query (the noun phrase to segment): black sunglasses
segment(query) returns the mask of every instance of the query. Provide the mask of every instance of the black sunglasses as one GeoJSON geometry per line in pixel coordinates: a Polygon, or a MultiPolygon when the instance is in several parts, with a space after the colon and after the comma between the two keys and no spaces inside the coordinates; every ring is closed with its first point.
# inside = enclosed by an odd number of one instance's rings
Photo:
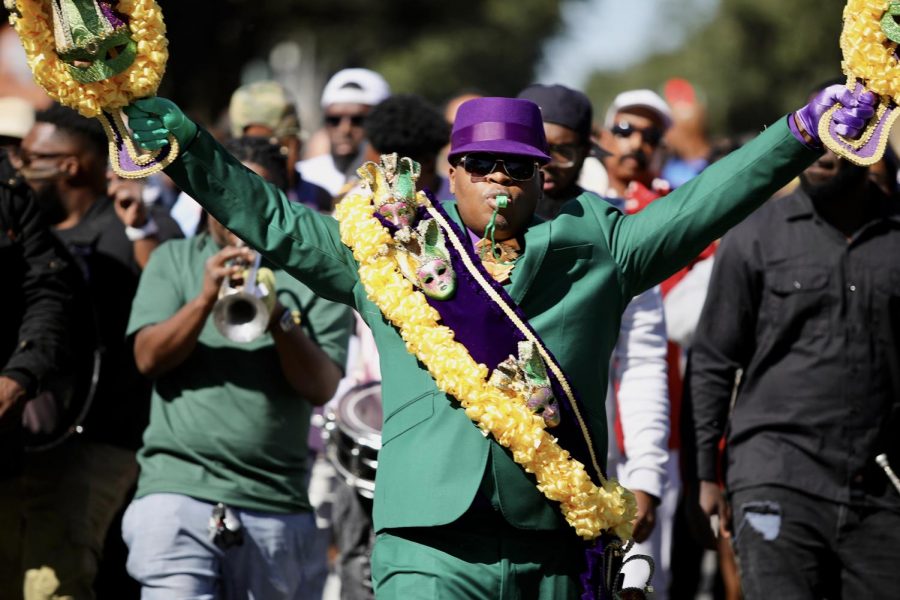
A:
{"type": "Polygon", "coordinates": [[[614,125],[610,130],[616,137],[623,138],[630,138],[636,132],[640,134],[643,141],[648,144],[654,146],[658,146],[662,140],[663,132],[659,129],[655,127],[650,127],[642,129],[638,129],[626,121],[622,121],[614,125]]]}
{"type": "Polygon", "coordinates": [[[326,115],[324,119],[325,124],[330,127],[338,127],[345,119],[349,120],[353,127],[359,127],[363,125],[365,121],[365,115],[326,115]]]}
{"type": "Polygon", "coordinates": [[[528,181],[534,177],[538,169],[537,161],[528,157],[509,155],[498,156],[491,154],[470,154],[461,158],[457,164],[461,164],[466,172],[479,177],[485,177],[496,171],[500,167],[507,176],[516,181],[528,181]]]}

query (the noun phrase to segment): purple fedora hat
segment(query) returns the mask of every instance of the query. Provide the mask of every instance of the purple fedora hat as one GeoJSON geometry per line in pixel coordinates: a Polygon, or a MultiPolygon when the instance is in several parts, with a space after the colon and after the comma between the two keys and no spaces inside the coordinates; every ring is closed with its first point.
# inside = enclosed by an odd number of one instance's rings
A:
{"type": "Polygon", "coordinates": [[[550,162],[541,113],[538,105],[529,100],[498,97],[485,97],[470,100],[460,105],[453,125],[449,158],[451,162],[464,154],[481,152],[530,156],[542,163],[550,162]]]}

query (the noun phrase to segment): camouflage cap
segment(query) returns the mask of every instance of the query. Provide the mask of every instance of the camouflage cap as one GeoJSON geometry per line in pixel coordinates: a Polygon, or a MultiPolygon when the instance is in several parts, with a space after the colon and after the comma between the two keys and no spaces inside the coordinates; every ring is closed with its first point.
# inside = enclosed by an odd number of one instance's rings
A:
{"type": "Polygon", "coordinates": [[[299,120],[295,106],[290,100],[285,89],[281,84],[271,80],[252,83],[238,88],[232,96],[229,109],[232,137],[242,137],[246,128],[252,125],[261,125],[271,128],[275,137],[297,136],[300,131],[299,120]]]}

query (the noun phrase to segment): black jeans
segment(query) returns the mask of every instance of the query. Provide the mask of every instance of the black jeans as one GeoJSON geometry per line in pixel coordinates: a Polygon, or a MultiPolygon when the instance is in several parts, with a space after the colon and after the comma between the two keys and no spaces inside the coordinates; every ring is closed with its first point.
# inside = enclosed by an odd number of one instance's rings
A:
{"type": "Polygon", "coordinates": [[[814,497],[791,489],[773,486],[762,486],[734,492],[730,497],[733,513],[733,544],[738,557],[745,600],[777,598],[781,600],[851,600],[864,599],[883,600],[900,598],[900,513],[888,510],[845,505],[814,497]]]}

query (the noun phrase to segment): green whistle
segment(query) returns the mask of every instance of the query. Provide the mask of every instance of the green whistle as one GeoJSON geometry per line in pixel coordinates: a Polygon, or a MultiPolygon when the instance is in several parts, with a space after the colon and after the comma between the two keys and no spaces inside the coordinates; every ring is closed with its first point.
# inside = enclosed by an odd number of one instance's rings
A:
{"type": "Polygon", "coordinates": [[[502,209],[508,207],[508,196],[504,195],[498,195],[496,198],[497,209],[502,209]]]}

